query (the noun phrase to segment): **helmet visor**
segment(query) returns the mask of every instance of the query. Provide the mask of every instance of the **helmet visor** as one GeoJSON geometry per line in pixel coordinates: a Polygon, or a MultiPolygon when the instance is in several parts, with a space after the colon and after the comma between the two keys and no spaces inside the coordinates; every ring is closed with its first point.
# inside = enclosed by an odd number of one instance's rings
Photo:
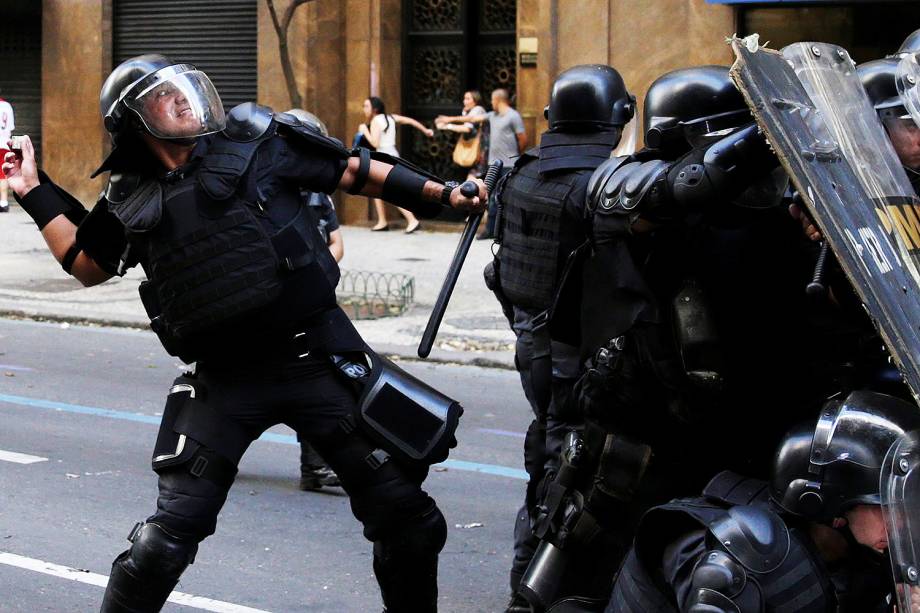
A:
{"type": "Polygon", "coordinates": [[[915,54],[907,54],[898,64],[896,79],[897,88],[901,103],[915,123],[920,127],[920,58],[915,54]]]}
{"type": "Polygon", "coordinates": [[[149,132],[154,136],[165,139],[176,139],[191,138],[223,130],[226,122],[222,103],[216,89],[206,74],[187,65],[177,65],[160,70],[147,82],[141,84],[140,92],[125,99],[126,106],[136,112],[149,132]]]}

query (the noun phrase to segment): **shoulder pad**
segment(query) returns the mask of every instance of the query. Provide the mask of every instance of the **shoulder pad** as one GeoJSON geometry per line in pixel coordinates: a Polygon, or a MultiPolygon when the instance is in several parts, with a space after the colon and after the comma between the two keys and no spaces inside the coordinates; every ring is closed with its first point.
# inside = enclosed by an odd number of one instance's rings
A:
{"type": "Polygon", "coordinates": [[[343,159],[349,157],[349,152],[339,140],[323,135],[312,126],[303,123],[293,115],[286,113],[275,113],[274,119],[278,126],[278,130],[285,135],[294,136],[303,142],[327,151],[338,158],[343,159]]]}
{"type": "Polygon", "coordinates": [[[238,142],[250,142],[256,140],[268,131],[273,119],[273,112],[271,108],[251,102],[247,102],[236,106],[227,114],[227,121],[224,133],[229,139],[238,142]]]}
{"type": "Polygon", "coordinates": [[[516,168],[536,159],[539,159],[539,147],[535,147],[526,151],[518,156],[513,165],[513,168],[516,168]]]}
{"type": "Polygon", "coordinates": [[[118,205],[124,202],[136,191],[139,186],[141,181],[141,176],[134,174],[129,174],[111,173],[104,194],[105,199],[114,205],[118,205]]]}
{"type": "Polygon", "coordinates": [[[609,208],[613,205],[607,203],[604,198],[605,188],[612,174],[619,168],[631,160],[631,156],[618,156],[605,161],[594,171],[589,180],[587,191],[587,203],[590,210],[594,210],[598,208],[609,208]]]}
{"type": "Polygon", "coordinates": [[[788,528],[779,516],[767,509],[746,505],[731,507],[727,513],[710,524],[709,531],[719,542],[719,546],[746,569],[754,573],[768,573],[775,570],[785,561],[790,549],[790,536],[788,528]]]}
{"type": "Polygon", "coordinates": [[[719,473],[707,484],[703,491],[703,496],[710,500],[732,506],[765,503],[770,499],[766,481],[750,478],[727,470],[719,473]]]}

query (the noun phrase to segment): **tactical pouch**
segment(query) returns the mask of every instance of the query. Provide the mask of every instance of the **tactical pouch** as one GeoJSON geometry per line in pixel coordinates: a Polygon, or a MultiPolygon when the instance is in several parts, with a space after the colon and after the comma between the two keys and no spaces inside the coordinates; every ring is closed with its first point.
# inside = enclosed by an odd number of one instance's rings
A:
{"type": "Polygon", "coordinates": [[[168,468],[189,462],[201,445],[186,435],[178,433],[175,428],[177,421],[187,404],[198,396],[198,382],[190,377],[180,376],[175,380],[167,398],[159,431],[155,445],[152,460],[153,470],[158,473],[168,468]]]}
{"type": "Polygon", "coordinates": [[[237,464],[254,437],[245,429],[205,403],[206,390],[203,384],[191,376],[184,375],[175,380],[168,397],[154,451],[152,463],[154,471],[158,473],[183,466],[192,476],[205,479],[222,486],[229,487],[237,472],[237,464]]]}
{"type": "Polygon", "coordinates": [[[455,434],[463,410],[458,402],[446,396],[403,370],[387,359],[370,352],[371,369],[358,405],[356,419],[364,431],[382,446],[384,450],[411,464],[431,465],[447,459],[450,449],[457,445],[455,434]]]}
{"type": "Polygon", "coordinates": [[[187,343],[171,332],[170,328],[165,325],[157,293],[153,284],[149,280],[139,283],[139,293],[142,303],[149,318],[151,329],[155,332],[163,346],[169,354],[178,357],[187,363],[195,362],[195,357],[187,343]]]}

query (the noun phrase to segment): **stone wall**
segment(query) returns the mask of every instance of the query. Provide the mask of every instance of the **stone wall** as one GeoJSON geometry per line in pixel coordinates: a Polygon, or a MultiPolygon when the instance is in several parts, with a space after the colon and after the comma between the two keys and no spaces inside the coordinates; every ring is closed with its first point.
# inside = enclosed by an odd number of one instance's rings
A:
{"type": "Polygon", "coordinates": [[[541,113],[547,103],[555,75],[574,65],[588,63],[606,63],[618,69],[641,105],[647,88],[657,76],[674,69],[701,64],[729,64],[733,57],[724,39],[735,32],[735,15],[732,7],[706,4],[705,0],[578,0],[518,0],[518,37],[536,36],[538,40],[538,61],[536,67],[518,67],[518,105],[529,131],[542,132],[547,127],[541,113]]]}

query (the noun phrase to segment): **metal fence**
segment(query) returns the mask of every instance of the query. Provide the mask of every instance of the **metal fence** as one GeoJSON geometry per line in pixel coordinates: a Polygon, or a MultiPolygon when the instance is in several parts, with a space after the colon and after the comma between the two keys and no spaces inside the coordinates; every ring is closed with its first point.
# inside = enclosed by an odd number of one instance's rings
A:
{"type": "Polygon", "coordinates": [[[382,317],[397,316],[405,312],[412,305],[415,290],[414,277],[404,274],[346,270],[342,270],[340,281],[336,289],[338,303],[352,319],[374,319],[382,317]]]}

